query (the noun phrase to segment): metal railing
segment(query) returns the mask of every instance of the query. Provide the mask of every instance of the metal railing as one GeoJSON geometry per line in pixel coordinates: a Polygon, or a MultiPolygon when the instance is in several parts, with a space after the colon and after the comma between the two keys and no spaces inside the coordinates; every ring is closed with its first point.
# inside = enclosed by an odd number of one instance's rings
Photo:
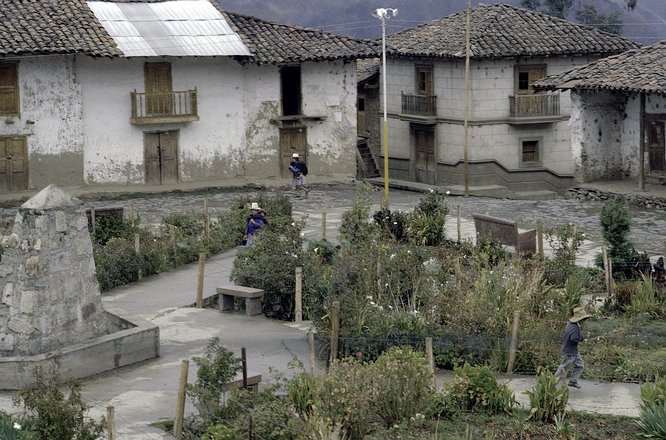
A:
{"type": "Polygon", "coordinates": [[[509,96],[510,104],[510,116],[518,118],[543,117],[554,117],[560,115],[560,98],[559,94],[535,94],[533,95],[523,95],[509,96]]]}
{"type": "Polygon", "coordinates": [[[411,95],[402,93],[402,113],[405,114],[412,115],[435,116],[437,107],[437,97],[433,95],[411,95]]]}
{"type": "Polygon", "coordinates": [[[135,89],[131,94],[131,112],[132,121],[153,120],[159,120],[163,119],[176,120],[180,119],[187,120],[191,120],[198,117],[197,100],[197,89],[192,90],[167,92],[165,93],[155,93],[137,92],[135,89]]]}

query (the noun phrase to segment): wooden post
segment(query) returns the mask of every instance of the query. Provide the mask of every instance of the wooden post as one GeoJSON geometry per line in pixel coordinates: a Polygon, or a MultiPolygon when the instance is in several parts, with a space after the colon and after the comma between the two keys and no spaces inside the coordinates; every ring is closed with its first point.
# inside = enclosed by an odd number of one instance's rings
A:
{"type": "Polygon", "coordinates": [[[461,208],[459,204],[457,207],[457,239],[458,243],[461,243],[461,208]]]}
{"type": "Polygon", "coordinates": [[[203,208],[204,214],[207,215],[208,213],[208,198],[206,197],[204,197],[204,201],[203,208]]]}
{"type": "Polygon", "coordinates": [[[199,253],[198,277],[197,294],[196,307],[200,308],[203,307],[203,298],[204,278],[204,274],[206,257],[206,253],[199,253]]]}
{"type": "Polygon", "coordinates": [[[205,222],[204,227],[205,238],[207,241],[210,240],[210,218],[209,214],[206,213],[205,215],[204,222],[205,222]]]}
{"type": "Polygon", "coordinates": [[[174,257],[175,259],[176,253],[176,230],[175,225],[169,225],[170,239],[173,251],[174,257]]]}
{"type": "Polygon", "coordinates": [[[433,351],[432,338],[428,336],[425,340],[426,352],[426,356],[428,360],[429,368],[431,374],[433,379],[434,388],[436,391],[437,387],[436,378],[434,366],[434,358],[433,351]]]}
{"type": "Polygon", "coordinates": [[[331,321],[331,332],[330,355],[330,365],[332,366],[334,361],[338,358],[338,343],[340,327],[340,304],[338,301],[334,301],[332,306],[331,321]]]}
{"type": "Polygon", "coordinates": [[[327,216],[326,212],[322,212],[321,229],[322,227],[322,239],[326,239],[326,230],[327,220],[327,216]]]}
{"type": "Polygon", "coordinates": [[[133,227],[134,225],[134,207],[132,203],[128,204],[128,218],[129,222],[133,227]]]}
{"type": "Polygon", "coordinates": [[[179,386],[177,398],[177,404],[176,415],[174,419],[173,434],[176,439],[182,439],[182,433],[185,405],[186,387],[188,378],[189,360],[183,360],[181,366],[181,370],[179,386]]]}
{"type": "MultiPolygon", "coordinates": [[[[134,245],[135,255],[139,256],[140,252],[140,236],[137,232],[134,235],[134,245]]],[[[140,265],[139,264],[138,273],[137,275],[139,280],[143,279],[142,278],[142,270],[140,265]]]]}
{"type": "Polygon", "coordinates": [[[614,290],[614,284],[613,271],[612,260],[609,256],[608,261],[608,275],[609,279],[608,288],[608,295],[609,299],[613,294],[614,290]]]}
{"type": "Polygon", "coordinates": [[[309,358],[310,366],[310,374],[313,378],[315,375],[315,358],[314,337],[314,333],[311,327],[308,331],[309,358]]]}
{"type": "Polygon", "coordinates": [[[302,267],[296,267],[295,272],[295,323],[302,323],[302,267]]]}
{"type": "Polygon", "coordinates": [[[249,416],[248,425],[248,438],[249,440],[253,440],[253,419],[251,415],[249,416]]]}
{"type": "Polygon", "coordinates": [[[611,295],[611,282],[612,276],[610,272],[611,267],[609,263],[609,259],[607,254],[606,247],[602,248],[603,262],[604,271],[607,294],[609,298],[611,295]]]}
{"type": "Polygon", "coordinates": [[[511,337],[508,363],[507,370],[507,374],[512,374],[513,368],[515,362],[517,346],[517,342],[519,325],[520,314],[520,310],[515,310],[513,317],[513,323],[511,337]]]}
{"type": "Polygon", "coordinates": [[[539,220],[537,223],[537,251],[539,256],[542,257],[544,256],[543,239],[543,226],[542,221],[539,220]]]}
{"type": "Polygon", "coordinates": [[[248,373],[247,368],[247,361],[246,348],[242,346],[241,351],[242,373],[242,385],[243,389],[247,389],[247,377],[248,373]]]}
{"type": "Polygon", "coordinates": [[[106,422],[107,426],[108,440],[116,440],[115,425],[115,416],[114,407],[112,406],[107,406],[107,418],[106,422]]]}

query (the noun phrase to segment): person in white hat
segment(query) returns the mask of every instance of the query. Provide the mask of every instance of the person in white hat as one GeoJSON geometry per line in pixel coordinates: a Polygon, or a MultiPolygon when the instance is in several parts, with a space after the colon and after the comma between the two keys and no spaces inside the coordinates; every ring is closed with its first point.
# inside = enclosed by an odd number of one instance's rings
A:
{"type": "Polygon", "coordinates": [[[268,224],[268,221],[266,217],[266,211],[262,208],[261,208],[257,202],[252,202],[250,208],[250,214],[247,219],[244,240],[244,246],[250,246],[253,242],[255,236],[258,230],[268,224]]]}
{"type": "Polygon", "coordinates": [[[578,351],[578,343],[585,340],[582,334],[582,323],[591,316],[586,312],[584,307],[576,307],[572,316],[566,326],[561,352],[563,357],[561,362],[557,370],[554,375],[557,379],[558,383],[566,377],[568,367],[573,366],[571,377],[568,382],[568,386],[580,388],[578,381],[583,371],[584,366],[584,362],[578,351]]]}
{"type": "Polygon", "coordinates": [[[309,190],[306,185],[306,178],[308,171],[306,164],[300,158],[298,153],[293,153],[291,163],[290,161],[289,169],[292,174],[292,189],[297,190],[295,191],[303,190],[307,193],[309,190]]]}

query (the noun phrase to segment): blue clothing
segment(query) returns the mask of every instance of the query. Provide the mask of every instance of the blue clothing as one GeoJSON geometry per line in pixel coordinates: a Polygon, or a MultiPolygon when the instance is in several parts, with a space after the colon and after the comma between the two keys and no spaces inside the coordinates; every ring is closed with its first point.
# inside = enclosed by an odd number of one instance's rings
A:
{"type": "Polygon", "coordinates": [[[268,223],[267,219],[261,214],[257,213],[258,214],[251,214],[247,219],[246,230],[246,234],[248,238],[256,233],[256,231],[268,223]]]}

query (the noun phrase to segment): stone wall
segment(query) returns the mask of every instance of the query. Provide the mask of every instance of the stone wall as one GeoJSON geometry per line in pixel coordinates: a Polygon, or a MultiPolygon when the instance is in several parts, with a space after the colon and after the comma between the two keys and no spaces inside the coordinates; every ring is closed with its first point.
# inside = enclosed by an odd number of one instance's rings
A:
{"type": "Polygon", "coordinates": [[[632,205],[653,209],[659,209],[666,210],[666,197],[648,196],[633,194],[621,194],[585,188],[574,187],[567,190],[566,197],[571,199],[595,201],[603,201],[620,197],[624,197],[627,202],[632,205]]]}

